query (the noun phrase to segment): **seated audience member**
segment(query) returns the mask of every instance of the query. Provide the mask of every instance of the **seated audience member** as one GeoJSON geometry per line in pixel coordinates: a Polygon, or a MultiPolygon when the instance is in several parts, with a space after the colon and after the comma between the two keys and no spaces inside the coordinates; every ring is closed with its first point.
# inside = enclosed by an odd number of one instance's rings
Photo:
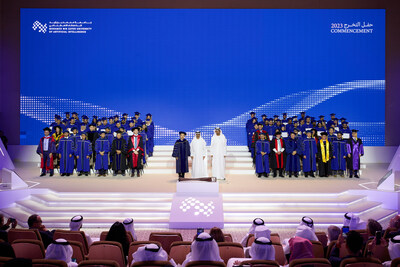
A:
{"type": "Polygon", "coordinates": [[[391,238],[400,234],[400,215],[397,215],[390,220],[389,227],[388,229],[390,230],[387,235],[386,238],[391,238]]]}
{"type": "Polygon", "coordinates": [[[331,262],[332,266],[333,267],[339,267],[342,261],[343,260],[349,258],[358,257],[362,257],[363,240],[361,234],[355,231],[349,231],[347,234],[346,241],[341,234],[339,237],[335,247],[332,250],[329,260],[331,262]],[[343,258],[340,258],[340,249],[344,244],[349,254],[349,255],[343,258]]]}
{"type": "Polygon", "coordinates": [[[393,260],[400,257],[400,235],[396,235],[398,236],[395,236],[390,239],[388,248],[391,261],[389,261],[384,262],[382,266],[389,267],[391,266],[391,262],[393,260]]]}
{"type": "Polygon", "coordinates": [[[253,234],[253,236],[255,232],[254,232],[256,227],[262,225],[264,225],[264,220],[260,218],[255,218],[247,234],[243,238],[240,243],[243,245],[241,246],[246,246],[247,240],[250,234],[253,234]]]}
{"type": "Polygon", "coordinates": [[[294,239],[293,238],[300,237],[306,239],[310,241],[318,241],[318,239],[315,234],[315,233],[312,228],[302,224],[298,226],[296,230],[295,237],[288,240],[290,241],[284,240],[284,242],[283,247],[285,255],[289,255],[291,252],[290,240],[294,239]]]}
{"type": "Polygon", "coordinates": [[[253,243],[250,249],[250,255],[252,260],[275,260],[275,250],[270,239],[269,239],[265,237],[258,237],[253,243]]]}
{"type": "Polygon", "coordinates": [[[14,258],[16,257],[13,249],[10,243],[6,242],[0,242],[0,257],[5,257],[14,258]]]}
{"type": "Polygon", "coordinates": [[[72,262],[73,249],[70,245],[67,240],[63,239],[58,239],[54,241],[53,242],[53,243],[49,245],[46,251],[45,259],[58,260],[59,260],[63,261],[67,263],[68,267],[74,267],[79,265],[75,262],[72,262]]]}
{"type": "Polygon", "coordinates": [[[185,260],[182,264],[182,267],[185,267],[189,262],[196,261],[218,261],[223,262],[220,256],[219,252],[219,248],[217,242],[207,233],[203,232],[196,237],[195,241],[192,242],[191,248],[191,252],[187,255],[185,260]]]}
{"type": "Polygon", "coordinates": [[[347,213],[344,215],[344,219],[343,226],[348,226],[350,230],[364,230],[366,226],[365,222],[361,220],[358,216],[353,214],[354,213],[347,213]]]}
{"type": "MultiPolygon", "coordinates": [[[[135,263],[136,262],[159,261],[168,261],[168,256],[167,252],[161,247],[155,244],[149,244],[138,248],[136,252],[132,254],[133,259],[131,264],[135,263]]],[[[171,258],[169,261],[171,264],[171,266],[177,266],[174,260],[171,258]]]]}
{"type": "Polygon", "coordinates": [[[126,218],[123,222],[124,228],[125,226],[126,231],[131,233],[134,240],[135,241],[137,241],[138,240],[136,235],[135,232],[134,226],[134,222],[133,218],[126,218]]]}
{"type": "Polygon", "coordinates": [[[212,227],[214,228],[211,228],[209,233],[212,238],[218,243],[219,242],[225,242],[225,238],[223,233],[221,229],[217,227],[212,227]]]}
{"type": "MultiPolygon", "coordinates": [[[[268,227],[264,225],[259,225],[261,226],[256,226],[254,233],[254,238],[257,239],[262,237],[266,238],[270,240],[271,238],[271,231],[268,227]]],[[[244,247],[245,258],[246,257],[250,257],[250,252],[251,246],[247,246],[249,247],[244,247]]]]}
{"type": "Polygon", "coordinates": [[[368,235],[368,240],[373,240],[375,237],[377,232],[380,231],[382,234],[383,235],[382,231],[382,227],[380,223],[375,220],[371,219],[369,219],[367,223],[367,228],[366,228],[368,235]]]}
{"type": "Polygon", "coordinates": [[[17,221],[14,219],[8,218],[7,222],[5,224],[4,221],[4,215],[0,213],[0,239],[6,241],[8,241],[8,235],[6,229],[7,231],[10,227],[11,224],[11,228],[15,228],[17,224],[17,221]]]}
{"type": "Polygon", "coordinates": [[[119,222],[115,222],[111,227],[106,237],[106,241],[112,241],[120,243],[122,246],[124,253],[125,256],[128,256],[128,252],[130,243],[129,243],[124,225],[123,224],[119,222]]]}
{"type": "Polygon", "coordinates": [[[36,229],[38,230],[40,234],[45,248],[46,248],[52,243],[53,239],[54,230],[52,231],[47,230],[45,226],[45,225],[42,224],[42,220],[40,216],[36,214],[32,214],[28,219],[28,223],[29,229],[36,229]]]}
{"type": "MultiPolygon", "coordinates": [[[[70,231],[81,231],[81,230],[83,223],[83,216],[79,215],[75,215],[77,216],[72,217],[70,221],[70,231]]],[[[89,235],[85,233],[86,238],[89,246],[92,244],[92,240],[90,236],[89,235]]]]}
{"type": "Polygon", "coordinates": [[[297,259],[314,258],[312,247],[312,243],[307,239],[300,237],[296,236],[296,237],[290,239],[289,241],[289,245],[291,253],[289,259],[289,263],[292,261],[297,259]]]}
{"type": "Polygon", "coordinates": [[[332,225],[328,227],[328,244],[334,241],[337,241],[339,236],[341,232],[341,229],[339,227],[332,225]]]}
{"type": "MultiPolygon", "coordinates": [[[[241,262],[248,260],[275,260],[275,249],[272,244],[272,243],[269,238],[263,237],[258,237],[260,238],[256,238],[252,245],[249,249],[250,253],[250,255],[249,255],[251,259],[247,258],[230,258],[227,264],[228,267],[241,265],[241,262]]],[[[264,226],[259,226],[262,227],[264,226]]]]}

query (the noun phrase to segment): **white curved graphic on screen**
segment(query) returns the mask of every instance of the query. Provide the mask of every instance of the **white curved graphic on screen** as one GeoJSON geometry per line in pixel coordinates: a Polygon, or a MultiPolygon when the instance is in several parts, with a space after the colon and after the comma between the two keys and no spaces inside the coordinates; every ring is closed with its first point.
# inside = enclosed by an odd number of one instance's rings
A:
{"type": "MultiPolygon", "coordinates": [[[[359,89],[380,90],[385,90],[385,80],[354,80],[356,81],[347,82],[330,86],[325,88],[305,91],[295,93],[275,99],[245,112],[233,118],[222,123],[202,126],[187,132],[188,134],[187,138],[191,139],[194,135],[195,131],[200,130],[206,141],[209,142],[213,133],[213,129],[218,126],[223,130],[228,128],[233,136],[244,136],[244,127],[249,117],[249,112],[254,111],[259,115],[264,113],[269,115],[286,113],[290,116],[297,115],[302,111],[306,111],[336,96],[350,91],[359,89]],[[233,133],[237,131],[237,134],[233,133]]],[[[116,114],[121,115],[121,112],[81,101],[44,96],[25,96],[21,95],[21,114],[49,125],[54,119],[54,114],[61,114],[66,110],[74,110],[80,114],[96,114],[100,117],[108,117],[116,114]]],[[[171,129],[156,125],[155,130],[155,135],[157,139],[161,141],[160,144],[173,144],[178,134],[179,130],[171,129]]],[[[352,122],[352,126],[375,127],[380,127],[384,126],[384,122],[352,122]]],[[[228,145],[237,145],[243,142],[228,137],[228,145]]]]}

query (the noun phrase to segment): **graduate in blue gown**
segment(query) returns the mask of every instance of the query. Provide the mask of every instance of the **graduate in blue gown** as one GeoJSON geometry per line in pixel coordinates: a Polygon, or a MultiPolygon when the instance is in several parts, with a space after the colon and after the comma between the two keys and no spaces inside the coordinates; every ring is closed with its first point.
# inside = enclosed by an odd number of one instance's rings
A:
{"type": "MultiPolygon", "coordinates": [[[[154,144],[154,132],[155,134],[154,122],[151,120],[153,119],[146,119],[145,123],[146,127],[147,141],[147,152],[150,158],[151,157],[153,156],[154,144]]],[[[148,115],[147,117],[151,116],[151,114],[146,114],[148,115]]]]}
{"type": "Polygon", "coordinates": [[[286,170],[288,173],[291,178],[293,174],[296,178],[298,177],[298,173],[301,169],[300,164],[301,149],[301,145],[296,139],[296,135],[294,132],[290,133],[290,138],[285,142],[287,159],[286,157],[286,170]]]}
{"type": "Polygon", "coordinates": [[[140,112],[137,112],[137,110],[134,114],[135,118],[135,122],[137,122],[135,124],[136,126],[144,124],[143,123],[143,122],[140,118],[140,112]]]}
{"type": "Polygon", "coordinates": [[[100,138],[98,138],[95,142],[95,151],[96,155],[95,168],[98,172],[98,176],[106,176],[108,168],[109,163],[108,158],[110,150],[110,145],[109,141],[106,137],[106,133],[103,131],[104,132],[100,132],[100,138]]]}
{"type": "Polygon", "coordinates": [[[73,149],[75,149],[77,143],[77,139],[78,141],[81,137],[78,132],[78,128],[76,127],[74,127],[71,129],[72,133],[69,138],[73,141],[73,149]]]}
{"type": "Polygon", "coordinates": [[[55,122],[54,122],[50,125],[51,129],[51,134],[54,134],[55,132],[55,127],[58,126],[60,127],[63,132],[66,130],[66,126],[62,123],[61,118],[59,115],[56,115],[55,118],[55,122]]]}
{"type": "Polygon", "coordinates": [[[146,124],[142,124],[144,125],[138,127],[139,131],[139,135],[142,136],[143,144],[143,149],[144,149],[142,161],[143,161],[143,165],[146,165],[146,156],[148,156],[148,140],[146,132],[144,129],[146,129],[146,124]]]}
{"type": "Polygon", "coordinates": [[[303,141],[303,151],[302,155],[303,165],[303,170],[305,177],[308,177],[309,174],[311,177],[315,177],[314,172],[317,170],[316,165],[317,145],[314,138],[313,139],[311,130],[306,132],[306,137],[303,141]]]}
{"type": "Polygon", "coordinates": [[[113,133],[119,131],[119,130],[122,126],[121,127],[121,123],[122,122],[119,121],[115,122],[115,123],[113,127],[111,127],[111,132],[113,133]]]}
{"type": "Polygon", "coordinates": [[[76,171],[78,172],[78,176],[82,176],[83,174],[88,177],[90,170],[90,159],[92,155],[92,143],[88,140],[87,139],[87,134],[84,132],[80,134],[81,138],[82,139],[78,139],[74,150],[74,154],[76,158],[77,164],[76,171]]]}
{"type": "MultiPolygon", "coordinates": [[[[120,127],[119,132],[121,132],[122,138],[127,142],[128,142],[129,136],[124,127],[120,127]]],[[[112,141],[110,141],[110,144],[112,144],[112,141]]],[[[116,134],[118,132],[117,130],[116,134]]],[[[113,140],[115,139],[114,137],[113,140]]]]}
{"type": "Polygon", "coordinates": [[[264,128],[264,130],[267,132],[268,136],[274,136],[277,129],[275,125],[274,126],[274,122],[273,118],[269,118],[271,119],[268,119],[268,126],[267,124],[264,128]]]}
{"type": "Polygon", "coordinates": [[[287,122],[288,124],[288,120],[287,113],[283,113],[282,116],[283,114],[282,124],[285,124],[285,126],[287,122]]]}
{"type": "Polygon", "coordinates": [[[179,174],[179,178],[184,178],[185,174],[185,173],[189,172],[188,162],[188,158],[189,158],[191,154],[190,150],[190,146],[189,142],[185,139],[186,135],[186,132],[181,131],[180,133],[179,131],[180,138],[175,142],[172,155],[176,160],[176,174],[177,172],[179,174]]]}
{"type": "Polygon", "coordinates": [[[261,132],[260,137],[261,139],[256,142],[255,151],[256,149],[256,172],[258,176],[258,177],[265,176],[263,177],[268,177],[270,172],[269,163],[270,144],[269,140],[266,140],[266,134],[261,132]]]}
{"type": "Polygon", "coordinates": [[[347,143],[342,137],[342,133],[338,131],[337,135],[337,139],[333,140],[332,146],[333,144],[333,155],[331,163],[331,166],[334,176],[341,175],[339,176],[344,177],[344,173],[346,169],[347,151],[347,143]]]}
{"type": "Polygon", "coordinates": [[[292,132],[294,128],[295,128],[293,123],[292,118],[288,118],[286,126],[286,130],[288,133],[292,132]]]}
{"type": "Polygon", "coordinates": [[[106,127],[110,126],[108,124],[107,118],[105,117],[104,116],[101,120],[102,123],[98,128],[99,131],[106,129],[106,127]]]}
{"type": "Polygon", "coordinates": [[[73,143],[72,139],[69,138],[69,132],[65,131],[62,138],[60,139],[58,149],[57,147],[57,152],[59,156],[60,160],[60,172],[61,176],[69,176],[73,174],[74,166],[74,156],[73,143]]]}
{"type": "Polygon", "coordinates": [[[247,121],[246,124],[246,131],[247,141],[247,145],[250,152],[251,145],[251,141],[252,135],[250,135],[250,133],[253,129],[254,128],[254,124],[257,123],[257,118],[255,117],[256,113],[254,112],[250,112],[250,117],[247,121]]]}
{"type": "Polygon", "coordinates": [[[80,124],[81,125],[85,125],[87,128],[89,124],[88,118],[89,120],[88,116],[84,115],[83,114],[81,118],[82,120],[80,124]]]}
{"type": "Polygon", "coordinates": [[[330,129],[329,127],[328,138],[329,142],[333,143],[332,142],[337,139],[337,136],[335,135],[335,131],[333,127],[331,127],[330,129]]]}
{"type": "Polygon", "coordinates": [[[303,137],[305,137],[305,133],[307,130],[311,130],[313,127],[311,120],[311,118],[312,117],[308,116],[307,115],[305,123],[300,127],[301,130],[303,134],[303,137]]]}
{"type": "Polygon", "coordinates": [[[341,131],[343,135],[343,139],[348,140],[351,138],[352,134],[352,132],[348,125],[348,122],[346,121],[342,123],[342,127],[340,131],[341,131]],[[347,138],[346,136],[347,134],[347,138]]]}
{"type": "Polygon", "coordinates": [[[334,113],[332,113],[330,114],[331,118],[327,123],[326,125],[328,129],[334,124],[335,115],[337,114],[334,113]]]}

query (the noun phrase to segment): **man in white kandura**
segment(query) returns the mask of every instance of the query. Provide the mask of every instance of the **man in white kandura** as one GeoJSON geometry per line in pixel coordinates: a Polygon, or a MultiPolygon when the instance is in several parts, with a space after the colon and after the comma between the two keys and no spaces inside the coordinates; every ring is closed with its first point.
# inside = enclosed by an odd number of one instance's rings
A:
{"type": "Polygon", "coordinates": [[[212,176],[217,178],[218,179],[225,179],[225,158],[227,154],[227,140],[219,127],[216,127],[214,131],[214,135],[212,137],[211,142],[211,146],[212,168],[212,176]]]}
{"type": "Polygon", "coordinates": [[[191,142],[190,146],[192,162],[192,178],[197,178],[208,177],[207,166],[207,153],[206,144],[205,140],[201,137],[201,135],[200,131],[196,131],[196,135],[195,136],[191,142]]]}

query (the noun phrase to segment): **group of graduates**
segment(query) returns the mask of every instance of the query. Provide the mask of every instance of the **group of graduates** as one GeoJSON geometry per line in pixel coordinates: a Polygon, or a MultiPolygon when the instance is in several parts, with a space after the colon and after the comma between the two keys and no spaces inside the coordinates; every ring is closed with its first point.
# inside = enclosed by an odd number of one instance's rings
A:
{"type": "Polygon", "coordinates": [[[333,112],[331,115],[331,120],[326,122],[323,115],[320,116],[320,120],[318,121],[302,112],[299,120],[297,116],[287,118],[287,113],[283,113],[283,119],[280,120],[278,114],[272,118],[268,119],[266,115],[262,115],[262,120],[258,121],[254,112],[250,112],[251,118],[247,121],[246,128],[247,142],[249,150],[252,154],[253,160],[258,177],[268,177],[271,168],[273,172],[273,177],[277,177],[278,171],[280,177],[284,177],[285,170],[290,178],[293,175],[297,178],[302,169],[305,177],[314,177],[317,170],[320,177],[327,177],[331,175],[344,177],[346,170],[348,170],[350,178],[354,177],[359,178],[360,161],[360,157],[364,155],[364,151],[362,141],[358,136],[358,130],[350,129],[345,118],[340,118],[341,124],[333,112]]]}
{"type": "Polygon", "coordinates": [[[99,120],[94,115],[90,123],[87,116],[83,115],[81,121],[76,111],[71,114],[66,112],[66,117],[62,120],[61,116],[55,114],[55,122],[43,129],[45,135],[40,139],[37,151],[41,158],[41,166],[42,172],[40,176],[45,176],[48,171],[52,177],[54,174],[54,167],[59,168],[60,176],[71,176],[75,168],[79,176],[90,174],[90,169],[94,167],[99,176],[106,176],[109,169],[112,169],[114,177],[118,174],[125,176],[125,171],[130,167],[132,178],[136,173],[139,178],[146,162],[146,157],[151,157],[153,154],[154,142],[154,124],[151,113],[146,115],[145,121],[140,120],[140,112],[135,112],[135,116],[128,120],[128,114],[124,113],[120,120],[118,115],[107,118],[105,117],[99,120]]]}

